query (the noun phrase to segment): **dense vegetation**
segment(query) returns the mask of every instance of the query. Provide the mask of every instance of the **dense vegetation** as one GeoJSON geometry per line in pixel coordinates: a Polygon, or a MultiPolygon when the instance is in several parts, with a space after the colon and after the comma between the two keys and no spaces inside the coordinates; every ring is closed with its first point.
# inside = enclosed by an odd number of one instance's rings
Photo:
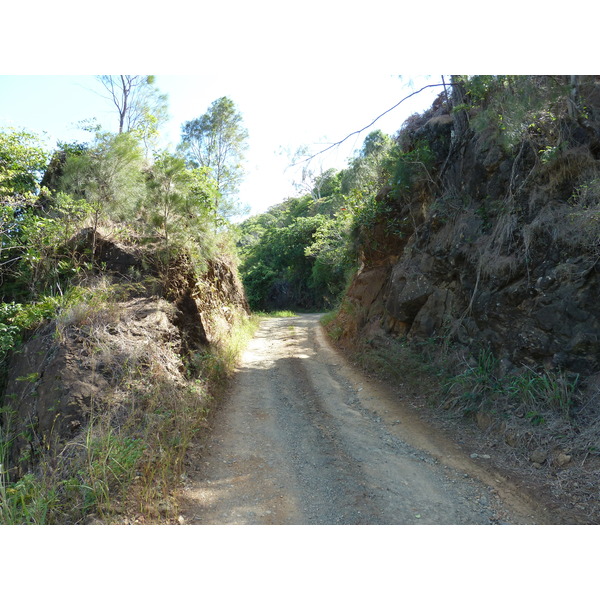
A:
{"type": "Polygon", "coordinates": [[[157,269],[164,276],[173,257],[185,250],[199,269],[217,252],[233,252],[231,231],[226,218],[232,211],[231,189],[220,190],[223,168],[239,172],[242,155],[237,146],[248,135],[241,128],[240,117],[230,99],[220,99],[209,109],[210,127],[185,134],[179,152],[173,153],[156,148],[157,128],[166,101],[155,89],[152,77],[126,76],[102,76],[101,81],[110,91],[118,110],[119,133],[103,132],[95,123],[85,126],[95,132],[92,143],[61,143],[51,156],[34,133],[10,130],[0,131],[0,315],[0,357],[12,348],[22,331],[32,324],[32,319],[45,316],[41,307],[47,307],[50,314],[67,301],[68,290],[88,274],[102,270],[96,256],[96,238],[100,230],[110,231],[120,238],[156,248],[157,269]],[[208,143],[207,163],[204,167],[187,149],[194,138],[199,145],[220,131],[224,140],[234,136],[234,154],[208,143]],[[76,251],[71,238],[84,227],[89,227],[92,235],[91,247],[82,254],[76,251]],[[218,156],[219,169],[214,168],[212,155],[218,156]],[[228,111],[224,114],[218,110],[224,103],[228,111]]]}
{"type": "Polygon", "coordinates": [[[259,311],[285,307],[304,309],[333,308],[338,302],[357,265],[359,246],[357,242],[358,231],[361,226],[368,226],[378,208],[376,197],[379,189],[386,184],[398,161],[390,137],[378,130],[367,135],[361,150],[349,162],[347,168],[341,171],[329,170],[310,178],[308,182],[309,192],[296,198],[291,198],[262,214],[246,220],[240,227],[238,246],[242,260],[241,273],[251,306],[259,311]]]}

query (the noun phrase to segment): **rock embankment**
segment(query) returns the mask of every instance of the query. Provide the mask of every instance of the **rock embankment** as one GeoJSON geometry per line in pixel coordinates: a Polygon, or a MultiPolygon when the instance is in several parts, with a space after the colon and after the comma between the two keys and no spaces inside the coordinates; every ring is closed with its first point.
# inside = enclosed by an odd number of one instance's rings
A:
{"type": "MultiPolygon", "coordinates": [[[[491,348],[506,370],[521,366],[557,368],[587,376],[600,370],[600,268],[600,119],[592,109],[584,124],[566,117],[552,127],[561,140],[550,159],[543,160],[543,149],[553,142],[548,138],[526,136],[509,147],[487,129],[459,131],[456,114],[452,117],[439,107],[412,119],[399,140],[409,150],[427,145],[429,160],[422,178],[413,183],[410,192],[394,196],[389,188],[381,191],[378,201],[391,207],[382,221],[363,235],[362,265],[348,290],[347,301],[357,309],[347,320],[347,333],[367,328],[419,339],[443,337],[469,348],[491,348]]],[[[588,100],[600,105],[595,83],[588,100]]]]}
{"type": "MultiPolygon", "coordinates": [[[[411,348],[444,348],[437,370],[447,372],[445,388],[429,404],[454,409],[469,417],[489,443],[506,452],[504,462],[530,482],[539,480],[552,497],[587,513],[592,522],[598,522],[597,485],[600,474],[600,239],[600,82],[590,77],[580,95],[588,111],[577,118],[557,105],[537,113],[521,102],[531,118],[508,139],[511,113],[486,111],[486,105],[448,111],[448,103],[439,99],[427,113],[410,118],[396,140],[405,157],[398,183],[381,190],[376,200],[382,217],[362,232],[361,266],[350,285],[335,322],[335,335],[343,346],[386,355],[395,342],[411,348]]],[[[400,373],[407,366],[397,363],[393,368],[400,373]]]]}
{"type": "MultiPolygon", "coordinates": [[[[103,269],[97,275],[88,277],[82,289],[82,298],[38,329],[12,358],[9,367],[10,375],[2,402],[5,408],[3,418],[12,438],[8,460],[12,478],[16,480],[34,467],[40,455],[49,451],[57,456],[84,433],[91,420],[109,414],[115,428],[133,411],[142,412],[151,395],[149,384],[166,386],[164,390],[183,388],[189,378],[194,376],[194,354],[210,351],[211,344],[231,326],[237,314],[249,311],[245,296],[234,268],[224,259],[212,259],[202,275],[197,275],[185,255],[173,262],[166,276],[158,277],[151,256],[134,247],[127,247],[97,235],[95,240],[97,257],[103,269]]],[[[83,231],[73,242],[82,253],[90,242],[89,232],[83,231]]]]}

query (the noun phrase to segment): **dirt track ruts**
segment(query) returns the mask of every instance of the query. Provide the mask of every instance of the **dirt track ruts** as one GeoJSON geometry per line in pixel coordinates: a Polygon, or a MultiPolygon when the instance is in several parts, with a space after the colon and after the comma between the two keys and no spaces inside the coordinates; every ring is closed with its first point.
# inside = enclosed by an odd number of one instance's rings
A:
{"type": "Polygon", "coordinates": [[[186,486],[180,498],[184,523],[216,524],[476,524],[548,522],[518,490],[499,475],[479,467],[457,445],[419,421],[398,395],[356,371],[328,342],[319,322],[319,315],[303,315],[298,317],[265,319],[244,354],[228,394],[213,417],[209,434],[190,451],[186,486]]]}

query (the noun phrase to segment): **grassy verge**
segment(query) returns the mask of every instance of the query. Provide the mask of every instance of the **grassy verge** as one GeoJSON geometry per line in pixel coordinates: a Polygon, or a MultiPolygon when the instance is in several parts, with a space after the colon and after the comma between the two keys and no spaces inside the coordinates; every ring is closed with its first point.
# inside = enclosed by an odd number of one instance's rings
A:
{"type": "Polygon", "coordinates": [[[268,312],[260,311],[255,312],[254,315],[258,318],[276,318],[295,317],[299,315],[296,312],[288,310],[279,310],[273,311],[268,312]]]}
{"type": "MultiPolygon", "coordinates": [[[[468,416],[481,412],[499,413],[504,409],[511,409],[531,415],[536,422],[538,412],[551,411],[565,420],[571,419],[579,399],[579,377],[574,374],[566,374],[559,371],[537,370],[525,367],[504,373],[498,360],[490,350],[484,349],[472,356],[441,339],[417,340],[408,341],[404,338],[380,334],[372,339],[351,339],[352,356],[357,364],[393,383],[402,385],[422,394],[425,386],[430,404],[468,416]]],[[[344,333],[344,322],[338,318],[338,312],[334,311],[325,315],[320,321],[334,341],[339,341],[344,333]]]]}
{"type": "MultiPolygon", "coordinates": [[[[235,313],[229,325],[216,328],[210,348],[191,357],[194,364],[186,377],[178,374],[177,363],[166,345],[147,343],[111,367],[112,385],[91,405],[85,427],[61,449],[40,452],[36,468],[14,481],[7,471],[7,459],[11,441],[11,415],[9,409],[3,409],[0,441],[0,524],[50,524],[147,522],[174,522],[178,511],[171,492],[180,484],[187,450],[192,440],[201,435],[212,407],[217,403],[225,383],[235,369],[239,355],[258,326],[259,317],[235,313]]],[[[73,306],[76,314],[66,315],[56,331],[64,333],[72,325],[85,329],[91,352],[107,358],[116,353],[105,330],[117,327],[121,311],[108,297],[96,299],[73,306]]]]}

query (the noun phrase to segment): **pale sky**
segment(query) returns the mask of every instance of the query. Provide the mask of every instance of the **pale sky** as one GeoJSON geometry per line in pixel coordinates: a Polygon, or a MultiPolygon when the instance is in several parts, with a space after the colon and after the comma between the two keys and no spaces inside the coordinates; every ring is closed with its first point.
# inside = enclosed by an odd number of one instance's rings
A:
{"type": "MultiPolygon", "coordinates": [[[[250,206],[253,213],[261,212],[291,195],[298,195],[292,183],[300,177],[298,168],[289,168],[290,154],[305,144],[314,153],[364,127],[404,97],[424,85],[440,82],[440,76],[414,79],[395,73],[326,73],[316,72],[309,78],[300,82],[292,71],[234,73],[217,74],[156,75],[156,86],[168,96],[170,120],[162,129],[162,143],[174,149],[180,139],[181,125],[205,112],[213,101],[222,96],[229,96],[240,110],[249,133],[245,178],[240,190],[240,201],[250,206]],[[360,85],[352,84],[360,78],[360,85]]],[[[117,114],[110,101],[100,96],[101,87],[92,75],[74,76],[60,75],[0,76],[0,127],[9,126],[26,129],[43,136],[52,148],[59,141],[87,140],[90,136],[77,125],[79,121],[95,117],[109,130],[116,130],[117,114]]],[[[352,152],[360,148],[367,132],[377,127],[390,134],[395,133],[409,114],[426,109],[440,89],[428,89],[391,112],[360,136],[354,136],[338,148],[329,151],[311,164],[312,169],[343,168],[352,152]]]]}
{"type": "MultiPolygon", "coordinates": [[[[115,127],[110,104],[91,91],[97,87],[93,74],[155,74],[157,87],[169,97],[170,122],[164,131],[165,141],[177,145],[182,123],[202,115],[213,101],[222,96],[230,96],[242,114],[250,136],[245,178],[239,199],[256,213],[296,193],[290,182],[299,177],[284,154],[305,145],[315,152],[359,129],[423,84],[440,82],[441,73],[505,73],[584,72],[569,69],[567,45],[549,45],[511,55],[511,40],[529,37],[532,20],[549,33],[548,12],[540,14],[535,5],[519,4],[519,20],[508,10],[494,11],[494,27],[475,27],[475,12],[465,21],[451,3],[391,3],[387,0],[363,2],[332,0],[304,0],[300,3],[266,0],[216,2],[172,0],[167,4],[150,4],[136,0],[108,0],[89,7],[73,0],[33,1],[3,6],[3,30],[0,43],[0,126],[24,127],[37,133],[46,131],[51,140],[73,141],[80,134],[75,125],[81,119],[106,116],[107,127],[115,127]]],[[[410,114],[428,109],[438,90],[428,90],[396,109],[372,127],[393,135],[410,114]]],[[[360,148],[367,131],[322,156],[322,168],[343,168],[352,152],[360,148]]],[[[577,20],[579,46],[594,29],[590,21],[577,20]]],[[[563,30],[566,16],[558,24],[563,30]]],[[[319,171],[321,162],[312,164],[319,171]]]]}

